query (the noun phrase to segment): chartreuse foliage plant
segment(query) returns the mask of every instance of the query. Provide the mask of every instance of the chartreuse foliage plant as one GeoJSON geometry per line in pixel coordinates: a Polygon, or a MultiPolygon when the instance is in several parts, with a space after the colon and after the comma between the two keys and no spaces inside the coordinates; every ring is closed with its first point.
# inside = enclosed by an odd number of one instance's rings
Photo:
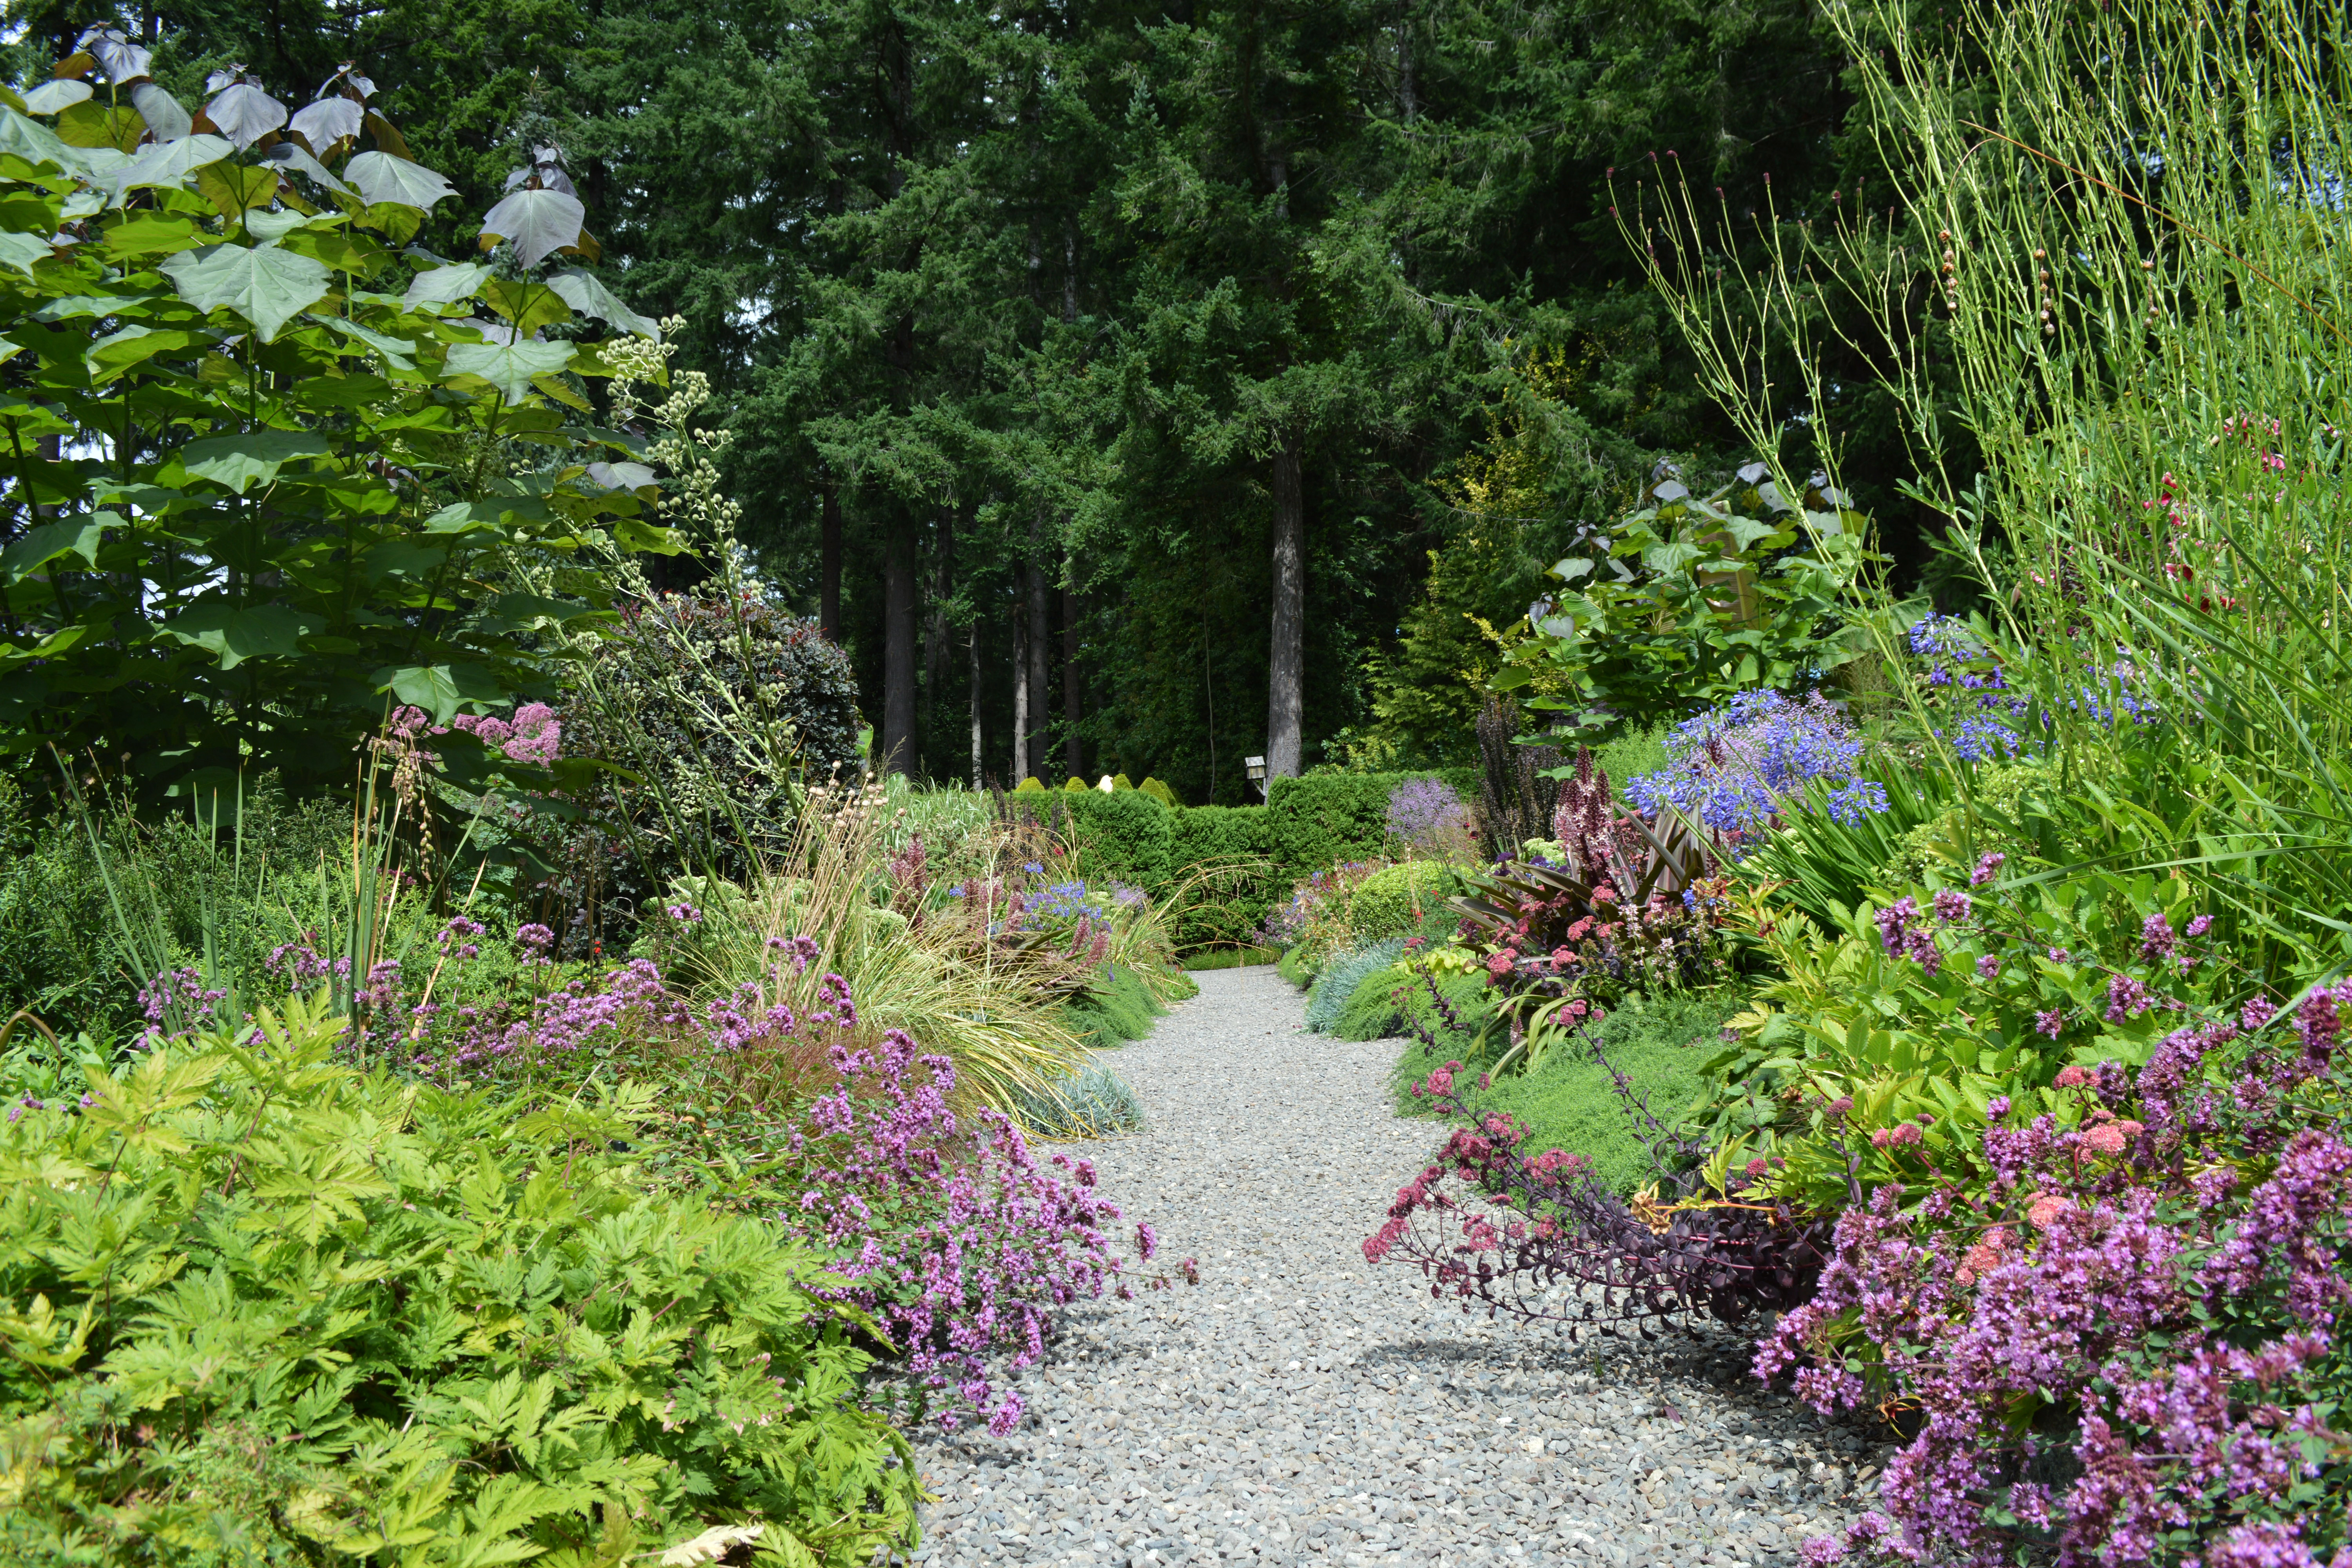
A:
{"type": "Polygon", "coordinates": [[[357,1069],[337,1052],[342,1020],[299,997],[248,1028],[162,1044],[113,1068],[52,1048],[36,1093],[11,1072],[16,1113],[0,1131],[0,1558],[12,1563],[290,1563],[620,1564],[698,1535],[712,1523],[757,1528],[762,1554],[788,1563],[850,1564],[913,1542],[918,1485],[904,1441],[859,1403],[864,1354],[845,1339],[858,1311],[810,1294],[845,1284],[790,1234],[653,1179],[652,1089],[621,1084],[538,1105],[357,1069]]]}
{"type": "Polygon", "coordinates": [[[482,222],[488,261],[446,261],[404,244],[452,188],[410,158],[401,134],[370,106],[374,84],[347,69],[294,114],[234,68],[214,74],[211,99],[192,117],[149,78],[146,50],[95,31],[47,85],[0,98],[1,458],[12,516],[0,567],[0,745],[130,756],[144,789],[165,793],[238,765],[278,769],[294,789],[348,774],[352,744],[380,723],[391,700],[425,709],[437,722],[554,690],[536,637],[604,613],[593,574],[562,570],[589,546],[674,552],[676,536],[645,520],[654,476],[630,437],[600,426],[581,380],[612,372],[583,331],[589,317],[642,334],[656,330],[561,256],[594,251],[556,150],[541,147],[482,222]]]}

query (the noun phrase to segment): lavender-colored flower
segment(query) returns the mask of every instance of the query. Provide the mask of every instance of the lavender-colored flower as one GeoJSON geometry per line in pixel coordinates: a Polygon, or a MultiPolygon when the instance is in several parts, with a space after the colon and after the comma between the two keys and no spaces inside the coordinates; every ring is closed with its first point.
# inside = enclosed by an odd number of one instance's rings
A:
{"type": "Polygon", "coordinates": [[[1883,786],[1855,777],[1864,746],[1837,710],[1817,694],[1799,703],[1772,691],[1753,691],[1677,726],[1665,742],[1670,766],[1627,781],[1623,793],[1636,809],[1652,817],[1668,810],[1683,812],[1718,834],[1743,835],[1769,826],[1810,782],[1819,781],[1830,790],[1832,812],[1844,821],[1887,809],[1883,786]]]}
{"type": "Polygon", "coordinates": [[[1992,881],[2006,859],[2006,854],[1995,850],[1983,855],[1970,875],[1970,886],[1982,887],[1992,881]]]}

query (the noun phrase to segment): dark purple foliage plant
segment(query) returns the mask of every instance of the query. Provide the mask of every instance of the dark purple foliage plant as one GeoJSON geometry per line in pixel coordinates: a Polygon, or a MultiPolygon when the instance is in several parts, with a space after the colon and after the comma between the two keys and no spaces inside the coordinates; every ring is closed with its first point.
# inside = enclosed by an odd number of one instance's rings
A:
{"type": "MultiPolygon", "coordinates": [[[[1762,1312],[1785,1311],[1808,1299],[1826,1253],[1828,1224],[1748,1190],[1762,1171],[1729,1173],[1706,1166],[1703,1149],[1679,1139],[1653,1114],[1622,1074],[1612,1074],[1621,1103],[1651,1141],[1654,1182],[1629,1201],[1601,1182],[1587,1156],[1559,1151],[1528,1152],[1527,1128],[1507,1114],[1474,1110],[1457,1081],[1465,1069],[1454,1060],[1412,1089],[1457,1123],[1436,1160],[1396,1194],[1382,1226],[1362,1245],[1368,1262],[1408,1262],[1422,1268],[1434,1299],[1453,1298],[1464,1310],[1614,1331],[1627,1324],[1648,1338],[1654,1325],[1683,1326],[1701,1316],[1740,1326],[1762,1312]]],[[[1580,1019],[1575,1040],[1608,1066],[1580,1019]]]]}

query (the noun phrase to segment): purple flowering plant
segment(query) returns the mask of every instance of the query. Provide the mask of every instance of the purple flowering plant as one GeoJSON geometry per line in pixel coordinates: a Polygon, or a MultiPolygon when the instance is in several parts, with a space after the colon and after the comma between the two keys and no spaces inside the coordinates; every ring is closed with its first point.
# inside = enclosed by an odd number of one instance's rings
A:
{"type": "Polygon", "coordinates": [[[2021,1117],[2049,1108],[2062,1072],[2109,1061],[2137,1066],[2186,1018],[2201,1016],[2245,984],[2241,970],[2218,950],[2198,893],[2184,880],[2084,873],[2060,884],[2002,877],[2003,856],[1986,855],[1965,888],[1930,884],[1850,912],[1844,929],[1825,942],[1811,922],[1770,909],[1754,895],[1734,902],[1734,922],[1755,938],[1783,976],[1763,985],[1704,1070],[1717,1085],[1704,1120],[1739,1149],[1780,1160],[1771,1189],[1828,1213],[1846,1205],[1854,1187],[1916,1182],[1925,1161],[1956,1173],[1977,1170],[1976,1141],[2000,1104],[2021,1117]]]}
{"type": "Polygon", "coordinates": [[[1888,809],[1885,785],[1862,775],[1865,744],[1840,710],[1817,692],[1799,701],[1771,690],[1747,691],[1676,726],[1667,737],[1668,767],[1627,780],[1624,796],[1635,808],[1653,820],[1680,816],[1709,834],[1726,857],[1738,859],[1745,846],[1777,826],[1784,810],[1819,785],[1824,808],[1834,820],[1846,823],[1888,809]]]}
{"type": "Polygon", "coordinates": [[[1887,1180],[1842,1215],[1816,1293],[1763,1339],[1755,1369],[1767,1378],[1793,1373],[1797,1394],[1824,1413],[1877,1405],[1915,1433],[1883,1480],[1879,1510],[1803,1552],[1811,1564],[1849,1557],[2004,1564],[2030,1555],[2063,1563],[2171,1563],[2307,1568],[2347,1561],[2352,1445],[2345,1411],[2352,1368],[2334,1331],[2352,1295],[2352,1149],[2341,1120],[2347,1082],[2339,1053],[2352,984],[2316,985],[2284,1012],[2265,1000],[2186,1011],[2139,1060],[2070,1066],[2033,1105],[1996,1100],[1968,1167],[1922,1152],[1906,1180],[1887,1180]]]}

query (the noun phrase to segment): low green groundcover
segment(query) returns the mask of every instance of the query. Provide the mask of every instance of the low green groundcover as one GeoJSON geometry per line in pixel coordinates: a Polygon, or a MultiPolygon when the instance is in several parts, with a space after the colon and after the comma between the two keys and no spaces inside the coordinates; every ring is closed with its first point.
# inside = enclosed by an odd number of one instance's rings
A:
{"type": "MultiPolygon", "coordinates": [[[[1538,1152],[1554,1148],[1591,1157],[1601,1180],[1614,1191],[1630,1194],[1654,1179],[1649,1146],[1612,1080],[1611,1070],[1624,1074],[1633,1091],[1661,1121],[1672,1124],[1694,1105],[1706,1088],[1700,1069],[1717,1047],[1722,1026],[1748,1005],[1743,992],[1728,986],[1633,1002],[1612,1014],[1593,1032],[1599,1054],[1570,1042],[1551,1047],[1531,1071],[1498,1078],[1490,1089],[1466,1096],[1477,1110],[1500,1110],[1517,1117],[1532,1131],[1528,1147],[1538,1152]]],[[[1416,1040],[1405,1047],[1394,1072],[1392,1085],[1401,1113],[1416,1114],[1423,1108],[1410,1088],[1449,1059],[1465,1059],[1470,1036],[1440,1031],[1434,1051],[1416,1040]]],[[[1474,1000],[1465,995],[1455,1010],[1475,1031],[1474,1000]]]]}

